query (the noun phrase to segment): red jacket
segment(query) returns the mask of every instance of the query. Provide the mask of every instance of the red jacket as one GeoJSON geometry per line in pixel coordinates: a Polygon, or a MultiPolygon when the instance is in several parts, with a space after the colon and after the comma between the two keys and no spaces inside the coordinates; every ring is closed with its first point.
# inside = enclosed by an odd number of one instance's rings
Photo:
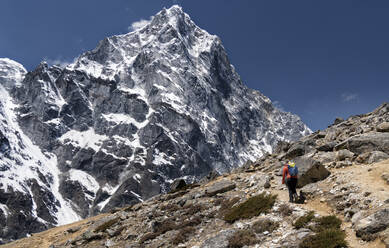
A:
{"type": "Polygon", "coordinates": [[[285,182],[286,177],[287,179],[292,178],[298,178],[297,174],[296,176],[291,176],[289,173],[288,169],[288,165],[286,164],[283,169],[282,184],[286,183],[285,182]]]}

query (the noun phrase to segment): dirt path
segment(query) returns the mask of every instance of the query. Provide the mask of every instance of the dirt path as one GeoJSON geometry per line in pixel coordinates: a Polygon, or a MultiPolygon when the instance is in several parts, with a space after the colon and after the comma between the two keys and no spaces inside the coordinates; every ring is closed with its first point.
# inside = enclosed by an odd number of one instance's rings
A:
{"type": "MultiPolygon", "coordinates": [[[[382,201],[389,199],[389,185],[385,184],[381,176],[384,173],[389,173],[389,159],[379,163],[368,165],[354,165],[349,167],[338,169],[332,169],[330,173],[343,176],[345,181],[357,181],[359,186],[365,191],[369,192],[378,199],[382,201]]],[[[378,239],[373,242],[365,242],[358,238],[352,228],[350,222],[343,222],[342,228],[345,230],[347,237],[346,239],[352,248],[385,248],[385,245],[378,239]]],[[[308,210],[311,210],[323,216],[335,214],[335,211],[328,205],[324,202],[320,201],[319,197],[308,200],[306,204],[299,204],[299,206],[308,210]]],[[[273,193],[278,195],[278,199],[288,202],[289,198],[286,186],[284,190],[272,190],[273,193]]],[[[331,185],[321,182],[319,184],[321,189],[326,190],[330,190],[331,185]]],[[[336,215],[343,220],[343,216],[336,215]]]]}

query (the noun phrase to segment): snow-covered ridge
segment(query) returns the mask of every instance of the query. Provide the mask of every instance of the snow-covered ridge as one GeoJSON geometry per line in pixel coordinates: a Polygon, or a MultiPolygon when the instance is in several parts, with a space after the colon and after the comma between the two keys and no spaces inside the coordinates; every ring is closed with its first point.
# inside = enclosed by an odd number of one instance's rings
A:
{"type": "MultiPolygon", "coordinates": [[[[1,189],[6,193],[10,191],[17,191],[25,194],[29,194],[33,195],[30,184],[31,180],[35,180],[41,187],[46,189],[54,195],[54,201],[58,202],[58,207],[49,208],[50,213],[55,217],[58,225],[67,224],[81,219],[72,208],[70,203],[63,198],[59,191],[59,178],[60,172],[57,166],[57,162],[56,157],[52,154],[44,154],[38,146],[34,145],[31,141],[23,132],[20,128],[15,115],[14,110],[17,106],[12,101],[7,91],[0,85],[0,120],[4,125],[0,125],[0,132],[8,141],[9,145],[5,151],[7,156],[2,156],[0,163],[1,167],[8,169],[1,173],[1,189]],[[52,179],[46,185],[42,180],[41,176],[52,179]]],[[[33,205],[32,214],[35,217],[40,218],[37,214],[36,204],[33,196],[32,201],[33,205]]],[[[42,223],[46,221],[41,219],[42,223]]]]}
{"type": "Polygon", "coordinates": [[[8,89],[12,87],[16,84],[19,84],[22,80],[27,72],[25,68],[20,64],[15,61],[12,60],[7,58],[0,58],[0,84],[4,87],[8,89]]]}

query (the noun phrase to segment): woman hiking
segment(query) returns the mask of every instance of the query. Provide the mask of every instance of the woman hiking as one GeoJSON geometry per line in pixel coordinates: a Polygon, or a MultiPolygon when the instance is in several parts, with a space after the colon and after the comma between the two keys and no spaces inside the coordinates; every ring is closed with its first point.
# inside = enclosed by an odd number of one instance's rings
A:
{"type": "Polygon", "coordinates": [[[295,163],[291,161],[289,161],[284,167],[283,169],[282,184],[285,184],[285,181],[289,192],[289,202],[293,202],[297,201],[298,197],[296,190],[296,188],[298,180],[298,169],[295,163]]]}

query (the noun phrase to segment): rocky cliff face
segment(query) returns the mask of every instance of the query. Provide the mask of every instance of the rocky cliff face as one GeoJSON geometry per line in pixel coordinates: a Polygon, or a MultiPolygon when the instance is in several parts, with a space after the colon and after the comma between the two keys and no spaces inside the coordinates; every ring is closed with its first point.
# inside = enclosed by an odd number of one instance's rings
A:
{"type": "Polygon", "coordinates": [[[64,68],[49,66],[43,62],[33,71],[27,73],[21,65],[7,59],[0,59],[1,106],[0,140],[1,172],[0,222],[4,227],[0,234],[4,242],[53,226],[71,222],[115,207],[138,203],[167,190],[173,179],[182,177],[188,182],[199,179],[211,171],[226,172],[269,151],[280,141],[295,140],[311,132],[297,116],[276,109],[268,98],[257,91],[248,89],[241,81],[230,62],[219,38],[197,27],[179,6],[175,6],[157,13],[148,25],[131,33],[109,37],[100,42],[96,49],[83,54],[72,64],[64,68]]]}

